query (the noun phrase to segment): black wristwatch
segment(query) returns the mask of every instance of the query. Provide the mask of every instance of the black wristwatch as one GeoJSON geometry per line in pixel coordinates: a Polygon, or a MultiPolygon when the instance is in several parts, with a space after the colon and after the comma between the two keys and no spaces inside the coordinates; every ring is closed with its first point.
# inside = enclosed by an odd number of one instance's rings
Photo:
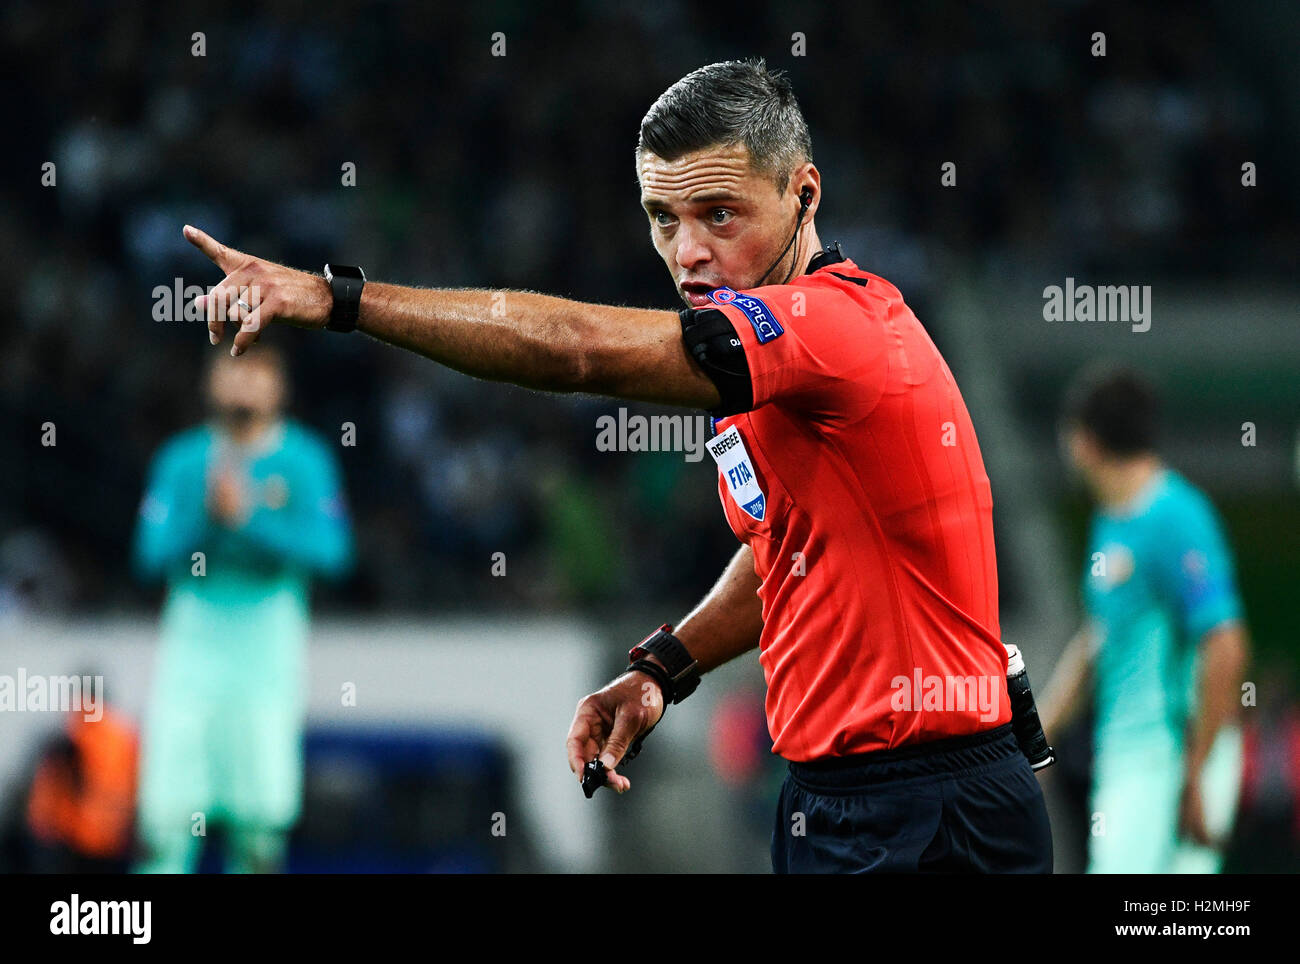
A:
{"type": "Polygon", "coordinates": [[[693,693],[700,681],[698,663],[672,633],[672,625],[664,624],[659,629],[629,651],[630,669],[642,672],[656,680],[663,691],[665,702],[675,704],[679,703],[693,693]],[[654,656],[660,663],[649,660],[648,656],[654,656]]]}
{"type": "Polygon", "coordinates": [[[339,332],[350,332],[356,329],[362,292],[366,280],[363,270],[358,266],[326,264],[324,268],[324,277],[330,284],[333,296],[333,305],[326,329],[339,332]]]}

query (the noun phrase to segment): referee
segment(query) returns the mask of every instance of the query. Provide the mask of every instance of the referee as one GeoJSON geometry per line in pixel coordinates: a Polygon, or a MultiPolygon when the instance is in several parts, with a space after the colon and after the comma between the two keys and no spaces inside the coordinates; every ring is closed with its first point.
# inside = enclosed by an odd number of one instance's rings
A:
{"type": "Polygon", "coordinates": [[[357,266],[327,265],[323,278],[229,249],[190,225],[184,232],[227,276],[199,302],[216,345],[228,320],[238,326],[231,353],[241,354],[271,322],[361,332],[474,376],[559,392],[581,392],[707,409],[715,418],[708,449],[717,462],[722,509],[742,546],[705,599],[675,629],[667,624],[633,650],[630,670],[580,702],[567,739],[569,762],[576,774],[599,755],[611,787],[623,793],[631,783],[615,769],[636,741],[658,723],[666,705],[688,697],[703,673],[757,647],[767,682],[766,712],[775,752],[790,762],[771,841],[776,872],[1051,872],[1053,851],[1043,795],[1013,732],[1007,685],[1008,653],[1000,639],[990,488],[969,414],[947,365],[895,286],[857,266],[836,244],[823,247],[814,222],[823,195],[806,124],[787,79],[757,61],[716,63],[688,74],[658,99],[642,121],[635,161],[651,238],[688,308],[679,312],[585,304],[534,293],[419,289],[367,282],[357,266]]]}

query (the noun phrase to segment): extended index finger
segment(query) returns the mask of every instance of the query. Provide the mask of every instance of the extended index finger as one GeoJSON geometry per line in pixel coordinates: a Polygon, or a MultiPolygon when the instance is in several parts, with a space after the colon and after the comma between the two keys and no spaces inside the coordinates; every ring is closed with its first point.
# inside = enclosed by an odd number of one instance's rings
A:
{"type": "Polygon", "coordinates": [[[183,232],[184,236],[228,275],[237,267],[237,261],[241,257],[241,253],[220,243],[201,230],[190,225],[185,225],[183,232]]]}

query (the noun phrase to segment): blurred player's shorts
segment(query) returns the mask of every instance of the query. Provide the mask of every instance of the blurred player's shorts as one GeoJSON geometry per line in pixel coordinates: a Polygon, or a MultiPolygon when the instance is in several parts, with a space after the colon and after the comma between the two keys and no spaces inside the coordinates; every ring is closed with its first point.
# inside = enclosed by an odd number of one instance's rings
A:
{"type": "MultiPolygon", "coordinates": [[[[1176,742],[1161,738],[1135,743],[1121,752],[1099,755],[1095,767],[1091,807],[1088,873],[1154,874],[1159,873],[1219,873],[1223,859],[1222,850],[1193,844],[1177,836],[1178,805],[1182,786],[1183,750],[1176,742]]],[[[1224,841],[1235,821],[1241,783],[1243,760],[1242,735],[1237,727],[1223,727],[1217,737],[1204,768],[1201,787],[1207,829],[1212,838],[1224,841]]]]}
{"type": "Polygon", "coordinates": [[[211,821],[229,821],[269,829],[286,829],[297,819],[301,805],[303,713],[293,700],[248,702],[243,705],[184,693],[167,693],[156,699],[144,739],[144,768],[140,798],[140,823],[146,838],[161,833],[190,832],[196,813],[211,821]]]}

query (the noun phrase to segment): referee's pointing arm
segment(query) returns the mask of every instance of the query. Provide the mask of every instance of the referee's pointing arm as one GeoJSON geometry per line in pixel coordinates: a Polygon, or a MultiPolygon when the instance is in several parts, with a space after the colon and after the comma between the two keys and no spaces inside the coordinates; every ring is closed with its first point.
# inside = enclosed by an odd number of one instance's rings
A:
{"type": "MultiPolygon", "coordinates": [[[[466,374],[549,391],[598,393],[621,398],[707,408],[718,404],[718,390],[686,353],[677,312],[589,304],[525,291],[444,290],[365,283],[355,328],[383,341],[420,354],[466,374]]],[[[219,285],[195,302],[205,311],[213,344],[220,342],[228,321],[238,324],[232,353],[239,354],[253,344],[272,322],[322,330],[330,320],[334,299],[327,279],[235,251],[188,225],[184,235],[227,274],[219,285]]]]}

